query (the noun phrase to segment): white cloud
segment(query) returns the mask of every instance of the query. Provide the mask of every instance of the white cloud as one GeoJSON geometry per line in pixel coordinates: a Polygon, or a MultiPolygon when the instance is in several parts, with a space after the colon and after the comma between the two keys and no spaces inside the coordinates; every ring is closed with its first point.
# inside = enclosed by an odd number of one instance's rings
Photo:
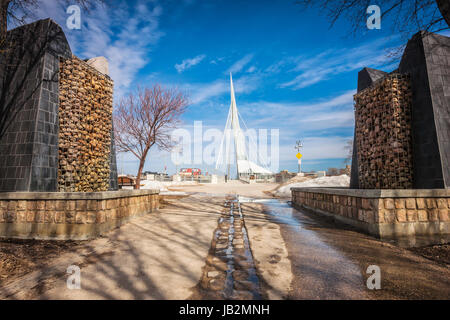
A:
{"type": "Polygon", "coordinates": [[[353,117],[353,96],[357,90],[349,90],[337,96],[328,99],[310,103],[284,103],[263,101],[244,104],[239,105],[240,111],[242,115],[253,118],[253,123],[258,125],[283,124],[283,126],[295,125],[296,127],[300,126],[303,128],[320,128],[328,126],[333,127],[346,127],[352,125],[353,117]]]}
{"type": "Polygon", "coordinates": [[[252,54],[248,54],[233,64],[226,72],[227,73],[237,73],[241,71],[253,58],[254,55],[252,54]]]}
{"type": "Polygon", "coordinates": [[[187,69],[191,68],[191,67],[196,65],[200,63],[206,56],[207,55],[202,54],[190,59],[186,59],[181,62],[180,64],[176,64],[175,67],[178,73],[180,73],[187,69]]]}
{"type": "Polygon", "coordinates": [[[323,81],[327,80],[336,75],[360,69],[364,67],[376,67],[385,66],[391,62],[388,56],[386,47],[393,38],[385,38],[364,44],[354,48],[348,48],[333,50],[329,50],[321,53],[313,57],[299,57],[290,60],[296,61],[295,67],[290,70],[292,72],[301,72],[295,78],[280,85],[283,88],[288,87],[294,90],[304,88],[323,81]]]}
{"type": "Polygon", "coordinates": [[[246,72],[248,73],[252,73],[256,71],[256,67],[254,66],[252,66],[248,68],[246,72]]]}
{"type": "Polygon", "coordinates": [[[286,58],[282,60],[274,63],[272,64],[264,70],[265,72],[270,73],[277,73],[281,72],[282,68],[290,61],[287,60],[291,60],[288,58],[286,58]]]}
{"type": "Polygon", "coordinates": [[[155,2],[140,0],[133,6],[125,2],[121,3],[121,7],[111,7],[107,4],[103,5],[97,3],[93,5],[89,12],[82,11],[81,21],[82,25],[82,30],[68,30],[66,26],[66,20],[68,16],[65,11],[65,6],[52,0],[41,0],[37,16],[41,18],[51,17],[63,28],[73,52],[81,58],[89,58],[97,56],[104,56],[108,59],[110,76],[114,81],[116,96],[120,96],[130,87],[139,71],[147,65],[150,61],[148,54],[164,34],[159,28],[159,20],[162,13],[162,7],[155,2]]]}
{"type": "Polygon", "coordinates": [[[193,84],[187,85],[191,92],[191,99],[193,104],[201,103],[209,99],[223,94],[230,89],[226,86],[226,82],[219,80],[215,81],[207,84],[193,84]]]}
{"type": "Polygon", "coordinates": [[[212,64],[218,65],[217,64],[225,59],[224,57],[220,57],[215,59],[214,59],[209,62],[212,64]]]}
{"type": "MultiPolygon", "coordinates": [[[[331,136],[324,137],[312,136],[303,139],[303,147],[301,152],[303,156],[302,160],[306,161],[309,160],[315,160],[346,158],[347,152],[346,148],[348,140],[353,138],[351,136],[347,137],[331,136]]],[[[295,151],[293,145],[289,144],[280,145],[280,161],[292,161],[295,155],[295,151]]]]}
{"type": "MultiPolygon", "coordinates": [[[[191,100],[192,104],[198,104],[209,100],[215,97],[230,93],[230,83],[228,77],[223,77],[225,78],[215,80],[215,81],[208,83],[201,83],[185,84],[184,87],[190,92],[191,100]]],[[[260,80],[259,75],[249,75],[243,76],[239,78],[233,78],[234,89],[236,93],[249,93],[253,91],[258,87],[260,80]]]]}

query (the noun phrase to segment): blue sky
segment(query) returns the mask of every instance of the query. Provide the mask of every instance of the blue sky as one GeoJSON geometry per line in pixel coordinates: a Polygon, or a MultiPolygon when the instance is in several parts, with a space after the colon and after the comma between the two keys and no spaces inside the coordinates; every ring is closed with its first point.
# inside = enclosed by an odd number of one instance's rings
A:
{"type": "MultiPolygon", "coordinates": [[[[109,1],[107,6],[93,8],[89,14],[82,12],[82,30],[67,30],[65,23],[67,16],[64,6],[54,6],[54,1],[44,1],[38,17],[51,17],[64,28],[74,53],[82,58],[106,55],[110,64],[110,76],[114,79],[116,100],[139,84],[143,86],[158,82],[169,87],[175,86],[189,94],[191,104],[183,118],[184,126],[189,129],[195,121],[203,121],[203,127],[223,129],[229,106],[229,72],[233,72],[238,109],[250,128],[280,129],[280,169],[296,170],[297,165],[294,147],[295,141],[300,138],[304,139],[303,170],[324,170],[329,167],[343,167],[346,140],[352,139],[354,122],[352,97],[356,90],[357,72],[365,66],[391,71],[396,68],[396,62],[387,57],[386,50],[402,44],[400,37],[390,32],[389,21],[382,21],[381,30],[363,30],[356,36],[348,36],[350,24],[342,19],[330,30],[328,19],[317,9],[303,10],[292,1],[177,0],[157,1],[109,1]]],[[[145,170],[161,171],[166,165],[170,174],[175,170],[169,154],[154,149],[147,160],[145,170]]],[[[136,174],[138,163],[132,155],[119,154],[119,171],[136,174]]],[[[211,167],[199,166],[211,172],[211,167]]]]}

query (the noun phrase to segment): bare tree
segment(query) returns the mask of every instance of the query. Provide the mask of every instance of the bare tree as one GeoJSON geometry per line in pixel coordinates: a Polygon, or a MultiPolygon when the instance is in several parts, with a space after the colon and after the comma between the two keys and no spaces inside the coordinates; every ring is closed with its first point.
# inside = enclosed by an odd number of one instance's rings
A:
{"type": "Polygon", "coordinates": [[[170,132],[179,126],[180,122],[180,118],[187,108],[188,102],[187,96],[176,89],[164,89],[160,85],[156,84],[150,88],[138,89],[136,93],[131,93],[123,98],[116,107],[114,115],[114,122],[116,145],[119,152],[130,152],[139,159],[139,166],[136,181],[136,188],[139,189],[141,176],[147,156],[151,148],[155,145],[162,150],[170,150],[173,146],[170,137],[170,132]]]}
{"type": "MultiPolygon", "coordinates": [[[[449,29],[450,23],[450,0],[382,0],[381,5],[382,12],[381,18],[389,16],[392,18],[392,28],[394,32],[400,32],[405,38],[409,38],[411,34],[421,30],[432,32],[436,32],[449,29]]],[[[358,33],[362,30],[366,29],[367,10],[368,6],[374,4],[372,0],[298,0],[296,3],[304,7],[315,6],[324,9],[331,22],[330,28],[335,24],[337,20],[343,17],[350,21],[353,34],[358,33]]]]}

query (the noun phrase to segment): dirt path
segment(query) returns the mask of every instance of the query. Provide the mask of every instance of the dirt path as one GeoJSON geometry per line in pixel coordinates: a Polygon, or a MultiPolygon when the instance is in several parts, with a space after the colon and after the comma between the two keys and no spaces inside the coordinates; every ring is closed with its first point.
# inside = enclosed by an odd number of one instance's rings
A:
{"type": "MultiPolygon", "coordinates": [[[[222,226],[219,220],[225,211],[225,194],[241,192],[250,196],[265,197],[264,190],[272,189],[274,185],[261,185],[255,186],[238,184],[218,187],[214,189],[214,194],[202,193],[212,189],[199,187],[199,194],[186,197],[169,197],[164,201],[165,205],[159,212],[140,217],[96,240],[84,242],[55,254],[51,250],[39,260],[33,259],[35,264],[7,282],[0,287],[0,298],[5,299],[185,299],[195,296],[195,290],[201,282],[207,264],[208,254],[214,241],[214,231],[222,226]],[[81,290],[68,290],[66,283],[68,275],[66,271],[69,265],[77,265],[81,271],[81,290]],[[41,263],[47,258],[46,264],[41,263]]],[[[248,250],[255,233],[251,234],[251,239],[241,236],[248,231],[243,228],[244,222],[243,218],[236,220],[236,240],[232,243],[243,242],[236,245],[236,249],[243,250],[246,244],[248,250]]],[[[246,284],[243,273],[237,286],[246,284]]],[[[243,293],[239,298],[249,297],[243,293]]],[[[251,262],[241,259],[242,263],[251,262]]],[[[41,243],[35,249],[45,245],[41,243]]]]}
{"type": "Polygon", "coordinates": [[[231,194],[238,194],[242,196],[257,198],[266,198],[271,197],[268,193],[268,191],[272,190],[278,186],[278,184],[272,183],[260,183],[248,184],[237,181],[231,181],[227,183],[213,184],[209,184],[186,186],[174,186],[169,188],[170,190],[175,191],[181,191],[191,193],[201,193],[213,195],[218,195],[223,196],[231,194]]]}
{"type": "Polygon", "coordinates": [[[51,260],[56,258],[65,253],[73,251],[83,246],[83,241],[46,241],[13,239],[7,240],[2,239],[0,242],[0,288],[13,280],[37,269],[47,264],[51,260]]]}

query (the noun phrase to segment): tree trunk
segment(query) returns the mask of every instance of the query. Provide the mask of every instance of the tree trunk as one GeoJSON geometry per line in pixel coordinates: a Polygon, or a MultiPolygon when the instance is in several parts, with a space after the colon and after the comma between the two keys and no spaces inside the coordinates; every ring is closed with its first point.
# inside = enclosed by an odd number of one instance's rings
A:
{"type": "Polygon", "coordinates": [[[10,0],[0,0],[0,43],[2,43],[4,42],[6,38],[7,28],[7,14],[9,3],[12,1],[10,0]]]}
{"type": "Polygon", "coordinates": [[[139,167],[136,179],[135,189],[140,189],[140,187],[141,175],[144,167],[145,161],[145,157],[142,157],[140,160],[139,167]]]}
{"type": "Polygon", "coordinates": [[[140,159],[139,167],[138,172],[136,179],[136,182],[135,189],[140,189],[140,184],[141,176],[148,153],[150,149],[153,144],[150,145],[145,148],[141,158],[140,159]]]}
{"type": "Polygon", "coordinates": [[[437,5],[440,11],[448,26],[450,27],[450,1],[448,0],[436,0],[437,5]]]}

